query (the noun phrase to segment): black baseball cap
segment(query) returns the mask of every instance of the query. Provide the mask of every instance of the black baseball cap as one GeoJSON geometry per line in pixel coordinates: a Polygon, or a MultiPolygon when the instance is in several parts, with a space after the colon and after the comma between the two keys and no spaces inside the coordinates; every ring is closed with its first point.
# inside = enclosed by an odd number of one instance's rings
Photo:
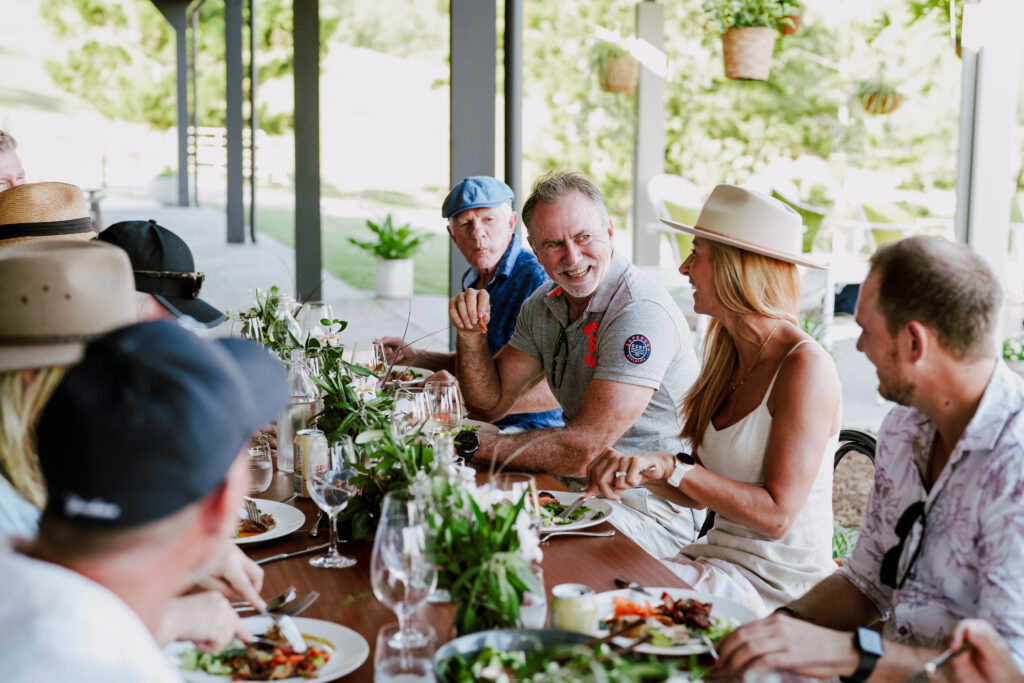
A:
{"type": "Polygon", "coordinates": [[[222,480],[253,431],[273,420],[287,403],[284,368],[259,345],[240,339],[205,340],[171,320],[157,320],[125,326],[87,345],[82,363],[70,369],[47,404],[38,423],[38,453],[49,494],[47,513],[101,528],[126,528],[166,518],[211,493],[222,480]]]}
{"type": "Polygon", "coordinates": [[[188,246],[179,236],[151,219],[147,221],[125,221],[113,224],[99,234],[98,238],[121,247],[128,253],[134,272],[137,291],[151,294],[174,315],[179,318],[188,316],[207,327],[214,327],[225,320],[225,314],[198,297],[205,277],[204,273],[195,271],[194,259],[188,246]]]}

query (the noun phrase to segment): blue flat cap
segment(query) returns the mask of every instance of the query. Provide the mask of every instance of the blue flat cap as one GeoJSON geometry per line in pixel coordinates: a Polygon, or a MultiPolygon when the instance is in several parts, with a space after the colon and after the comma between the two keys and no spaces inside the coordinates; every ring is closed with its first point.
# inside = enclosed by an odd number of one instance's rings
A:
{"type": "Polygon", "coordinates": [[[504,203],[511,204],[514,198],[514,193],[508,185],[490,176],[472,176],[466,178],[454,187],[444,201],[442,208],[442,218],[448,218],[466,210],[483,207],[496,207],[504,203]]]}

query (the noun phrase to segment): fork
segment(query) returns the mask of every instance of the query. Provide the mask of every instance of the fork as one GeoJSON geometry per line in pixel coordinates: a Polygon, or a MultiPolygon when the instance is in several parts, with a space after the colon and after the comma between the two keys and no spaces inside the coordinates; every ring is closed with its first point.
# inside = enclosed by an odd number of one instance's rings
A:
{"type": "Polygon", "coordinates": [[[581,531],[565,530],[567,531],[558,531],[546,532],[540,542],[545,542],[554,537],[561,536],[580,536],[603,537],[613,536],[615,532],[614,530],[610,530],[601,532],[581,531]]]}
{"type": "Polygon", "coordinates": [[[245,505],[249,521],[265,531],[266,529],[265,525],[260,520],[260,515],[259,510],[254,500],[246,498],[245,501],[245,505]]]}
{"type": "Polygon", "coordinates": [[[314,590],[301,599],[286,605],[276,611],[266,613],[272,617],[287,616],[296,616],[307,609],[309,606],[319,598],[320,594],[314,590]]]}

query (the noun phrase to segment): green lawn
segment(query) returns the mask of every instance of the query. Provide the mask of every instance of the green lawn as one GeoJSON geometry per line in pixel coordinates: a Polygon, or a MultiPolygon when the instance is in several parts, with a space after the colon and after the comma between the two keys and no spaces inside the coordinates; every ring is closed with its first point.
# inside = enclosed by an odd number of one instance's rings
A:
{"type": "MultiPolygon", "coordinates": [[[[324,267],[336,276],[359,288],[371,290],[375,289],[375,259],[372,255],[350,243],[348,237],[366,240],[373,237],[364,220],[323,215],[322,220],[322,238],[324,267]]],[[[432,234],[423,241],[414,258],[415,266],[415,293],[448,295],[448,241],[446,235],[432,234]]],[[[257,228],[290,246],[294,246],[294,213],[285,209],[260,208],[257,212],[257,228]]]]}

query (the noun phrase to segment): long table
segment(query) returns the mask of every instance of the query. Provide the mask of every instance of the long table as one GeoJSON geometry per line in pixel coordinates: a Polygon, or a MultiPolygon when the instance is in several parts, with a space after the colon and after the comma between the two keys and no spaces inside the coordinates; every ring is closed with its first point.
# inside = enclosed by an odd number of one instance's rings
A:
{"type": "MultiPolygon", "coordinates": [[[[312,590],[318,590],[321,598],[301,615],[345,625],[361,634],[371,646],[371,655],[359,669],[345,677],[346,681],[373,681],[373,652],[377,632],[383,625],[396,621],[394,613],[373,596],[370,574],[372,543],[364,541],[342,543],[339,548],[342,553],[358,560],[355,566],[344,569],[320,569],[309,566],[309,554],[265,564],[264,595],[275,595],[290,585],[296,586],[300,596],[312,590]]],[[[599,592],[614,589],[613,578],[621,575],[646,586],[689,587],[685,583],[621,532],[609,537],[558,537],[542,544],[544,555],[542,565],[548,598],[552,587],[564,583],[584,583],[599,592]]],[[[290,503],[305,512],[307,523],[302,529],[285,537],[262,543],[242,546],[253,560],[326,542],[330,534],[325,524],[316,540],[306,534],[318,510],[310,499],[298,498],[290,503]]],[[[437,632],[439,644],[452,639],[451,624],[454,613],[454,605],[429,604],[419,609],[416,619],[431,623],[437,632]]],[[[286,499],[291,493],[291,476],[278,472],[271,486],[261,497],[274,500],[286,499]]],[[[565,490],[558,481],[549,475],[536,474],[538,489],[565,490]]],[[[607,522],[587,530],[601,531],[614,528],[607,522]]]]}

